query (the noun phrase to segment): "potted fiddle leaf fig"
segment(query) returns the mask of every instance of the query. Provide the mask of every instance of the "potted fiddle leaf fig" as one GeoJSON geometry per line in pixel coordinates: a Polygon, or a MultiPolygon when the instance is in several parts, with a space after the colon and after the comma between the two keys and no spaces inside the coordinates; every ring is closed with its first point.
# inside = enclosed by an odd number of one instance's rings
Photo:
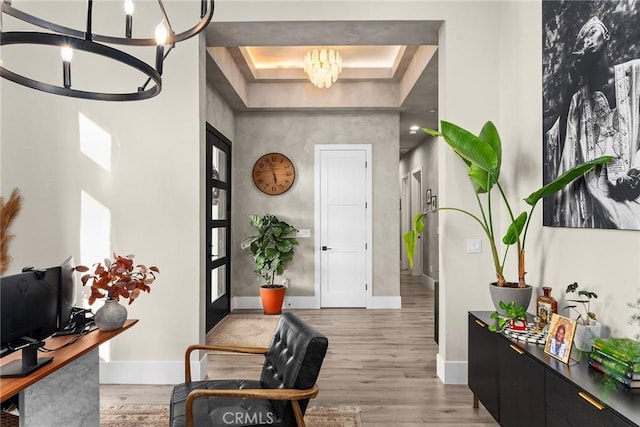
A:
{"type": "Polygon", "coordinates": [[[249,249],[256,265],[255,272],[265,280],[265,284],[260,287],[260,293],[265,314],[281,314],[286,288],[281,284],[274,284],[275,277],[283,274],[286,267],[293,258],[294,254],[294,246],[299,244],[294,234],[299,230],[271,214],[260,216],[253,214],[249,216],[251,223],[256,229],[258,234],[245,238],[241,243],[241,249],[249,249]]]}
{"type": "Polygon", "coordinates": [[[441,131],[423,128],[423,131],[433,136],[442,137],[466,165],[467,173],[473,187],[478,207],[477,213],[454,207],[441,207],[415,215],[413,219],[413,229],[403,236],[411,267],[412,258],[418,240],[417,236],[424,231],[424,217],[429,213],[442,210],[450,210],[465,214],[478,223],[488,239],[497,281],[489,285],[495,307],[504,315],[499,305],[500,301],[516,301],[517,305],[528,307],[530,301],[532,288],[525,282],[525,250],[526,238],[533,212],[538,202],[542,199],[558,192],[574,181],[593,169],[602,166],[611,160],[612,156],[604,156],[576,166],[534,192],[524,199],[529,209],[518,214],[515,205],[510,202],[500,182],[500,171],[502,163],[502,143],[495,125],[490,121],[486,122],[480,133],[476,135],[455,124],[441,120],[441,131]],[[491,204],[496,200],[501,200],[509,217],[509,225],[502,239],[502,247],[498,248],[499,231],[492,215],[497,207],[491,204]],[[508,282],[503,274],[508,251],[513,245],[516,249],[518,278],[517,282],[508,282]],[[514,296],[512,292],[504,292],[505,289],[515,289],[520,296],[514,296]],[[498,189],[499,199],[492,198],[492,191],[498,189]]]}

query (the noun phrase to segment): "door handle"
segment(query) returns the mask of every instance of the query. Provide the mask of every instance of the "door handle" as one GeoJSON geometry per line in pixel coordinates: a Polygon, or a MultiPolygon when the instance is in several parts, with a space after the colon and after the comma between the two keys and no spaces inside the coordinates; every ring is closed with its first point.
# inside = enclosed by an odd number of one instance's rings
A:
{"type": "Polygon", "coordinates": [[[331,250],[332,248],[325,246],[323,246],[321,247],[322,251],[324,251],[331,250]]]}

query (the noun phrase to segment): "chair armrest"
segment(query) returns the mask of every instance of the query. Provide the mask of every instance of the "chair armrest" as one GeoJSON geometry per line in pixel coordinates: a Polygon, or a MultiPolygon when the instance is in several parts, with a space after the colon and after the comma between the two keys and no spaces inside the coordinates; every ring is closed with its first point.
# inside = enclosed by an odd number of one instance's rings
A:
{"type": "Polygon", "coordinates": [[[291,401],[298,426],[305,427],[305,425],[300,407],[297,401],[303,399],[315,398],[318,394],[319,388],[317,384],[311,388],[302,390],[300,389],[211,389],[193,390],[188,394],[186,402],[186,427],[193,427],[193,404],[196,399],[202,397],[211,397],[215,396],[222,397],[237,397],[274,400],[286,400],[291,401]]]}
{"type": "Polygon", "coordinates": [[[195,344],[188,347],[185,352],[185,382],[191,382],[190,361],[190,356],[193,351],[198,350],[218,351],[239,353],[252,354],[266,354],[269,348],[255,347],[242,347],[228,346],[206,345],[195,344]]]}

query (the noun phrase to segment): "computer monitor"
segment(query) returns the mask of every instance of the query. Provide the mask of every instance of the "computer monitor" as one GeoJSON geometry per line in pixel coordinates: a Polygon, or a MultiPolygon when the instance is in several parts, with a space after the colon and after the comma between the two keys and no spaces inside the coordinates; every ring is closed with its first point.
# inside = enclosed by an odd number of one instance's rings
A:
{"type": "Polygon", "coordinates": [[[33,270],[0,278],[0,358],[18,350],[22,350],[22,358],[3,365],[0,369],[0,377],[15,377],[27,375],[52,360],[52,358],[37,358],[37,351],[43,341],[58,329],[58,302],[60,274],[53,269],[43,270],[33,270]]]}
{"type": "Polygon", "coordinates": [[[75,264],[73,256],[71,256],[64,260],[60,266],[52,267],[60,276],[59,282],[58,303],[58,330],[63,330],[68,327],[72,319],[73,309],[76,302],[77,284],[75,269],[75,264]]]}

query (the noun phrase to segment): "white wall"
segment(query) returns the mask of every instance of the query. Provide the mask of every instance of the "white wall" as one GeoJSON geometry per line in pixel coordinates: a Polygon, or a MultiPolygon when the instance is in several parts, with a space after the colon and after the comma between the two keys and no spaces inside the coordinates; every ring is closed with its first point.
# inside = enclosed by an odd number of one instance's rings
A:
{"type": "MultiPolygon", "coordinates": [[[[163,92],[152,100],[118,103],[72,99],[28,89],[3,79],[0,83],[2,109],[1,126],[1,195],[8,195],[13,187],[19,187],[24,198],[23,208],[11,230],[15,236],[9,251],[14,258],[8,273],[17,272],[24,265],[47,266],[56,265],[69,255],[74,255],[76,261],[89,264],[101,260],[81,258],[80,211],[81,191],[87,192],[110,212],[110,242],[98,242],[121,254],[135,253],[137,262],[158,265],[160,272],[150,295],[143,295],[128,308],[130,318],[140,318],[139,324],[104,347],[101,354],[111,360],[115,370],[103,372],[102,381],[145,382],[177,382],[183,375],[183,352],[187,345],[201,341],[204,335],[200,313],[201,241],[201,149],[204,133],[201,112],[205,110],[201,97],[204,78],[202,72],[198,37],[179,44],[168,57],[164,67],[163,92]],[[112,170],[107,172],[80,152],[79,114],[85,115],[110,135],[112,142],[112,170]],[[137,362],[156,368],[154,372],[145,371],[137,362]]],[[[2,53],[6,65],[15,60],[27,67],[35,67],[34,59],[18,55],[8,49],[2,53]]],[[[75,55],[72,67],[73,81],[81,81],[80,67],[87,65],[81,55],[75,55]]],[[[118,79],[110,68],[94,71],[103,82],[118,79]]],[[[48,71],[55,80],[60,72],[57,61],[48,71]]],[[[60,10],[70,10],[71,4],[62,4],[60,10]]]]}
{"type": "MultiPolygon", "coordinates": [[[[553,287],[552,296],[562,301],[567,285],[577,281],[582,289],[594,290],[599,297],[591,307],[611,335],[633,337],[640,332],[638,325],[631,327],[627,324],[633,312],[626,303],[637,299],[640,294],[640,231],[573,229],[554,227],[542,227],[542,204],[537,207],[528,233],[527,250],[527,282],[536,287],[533,304],[537,296],[542,294],[542,286],[553,287]]],[[[511,181],[506,189],[512,200],[522,199],[541,186],[542,180],[542,71],[541,4],[537,2],[504,2],[500,8],[500,72],[500,107],[499,125],[504,146],[503,176],[511,181]]],[[[516,275],[516,261],[512,260],[510,272],[512,277],[516,275]]],[[[560,302],[559,307],[567,305],[560,302]]],[[[560,314],[568,315],[566,310],[560,314]]]]}

